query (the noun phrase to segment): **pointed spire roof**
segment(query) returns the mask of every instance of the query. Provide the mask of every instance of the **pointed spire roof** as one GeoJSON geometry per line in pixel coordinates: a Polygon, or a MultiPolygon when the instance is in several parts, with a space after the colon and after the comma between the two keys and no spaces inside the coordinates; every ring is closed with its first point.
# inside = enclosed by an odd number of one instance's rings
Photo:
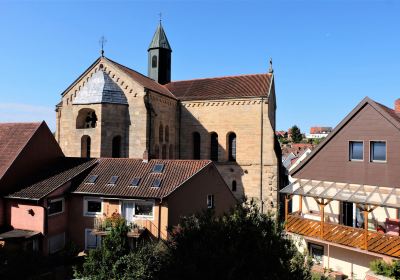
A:
{"type": "Polygon", "coordinates": [[[167,37],[160,21],[156,31],[150,44],[148,50],[160,48],[165,49],[172,51],[171,47],[168,41],[167,37]]]}

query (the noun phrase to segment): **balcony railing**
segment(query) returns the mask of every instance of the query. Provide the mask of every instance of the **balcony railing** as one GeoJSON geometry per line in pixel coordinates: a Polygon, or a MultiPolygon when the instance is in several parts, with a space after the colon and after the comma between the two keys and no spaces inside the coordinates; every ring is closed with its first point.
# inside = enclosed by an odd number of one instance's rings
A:
{"type": "Polygon", "coordinates": [[[317,221],[304,218],[296,214],[288,214],[285,227],[287,232],[289,232],[330,242],[336,243],[342,245],[369,251],[372,252],[398,258],[400,257],[400,237],[398,236],[388,234],[384,234],[363,229],[346,226],[338,224],[317,221]]]}
{"type": "MultiPolygon", "coordinates": [[[[99,217],[94,219],[93,232],[93,234],[97,235],[101,235],[103,236],[108,234],[111,230],[113,226],[113,221],[109,218],[101,218],[99,217]]],[[[128,237],[139,238],[146,230],[147,229],[143,226],[135,223],[127,222],[126,222],[128,226],[129,230],[127,234],[128,237]]]]}

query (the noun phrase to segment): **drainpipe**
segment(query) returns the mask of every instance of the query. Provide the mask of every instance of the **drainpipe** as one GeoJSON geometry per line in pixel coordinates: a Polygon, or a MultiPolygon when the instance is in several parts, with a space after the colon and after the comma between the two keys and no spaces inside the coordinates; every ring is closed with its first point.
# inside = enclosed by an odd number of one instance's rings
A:
{"type": "Polygon", "coordinates": [[[178,107],[178,122],[177,122],[179,126],[178,129],[178,159],[181,159],[181,113],[182,109],[181,107],[182,105],[180,101],[179,100],[177,105],[178,107]]]}
{"type": "Polygon", "coordinates": [[[162,203],[162,199],[161,197],[159,204],[159,211],[158,226],[158,240],[160,240],[161,236],[161,213],[162,203]]]}
{"type": "Polygon", "coordinates": [[[261,151],[260,156],[260,191],[261,211],[263,214],[264,209],[263,194],[263,108],[264,100],[265,99],[261,98],[261,124],[260,122],[261,128],[261,143],[260,147],[261,151]]]}

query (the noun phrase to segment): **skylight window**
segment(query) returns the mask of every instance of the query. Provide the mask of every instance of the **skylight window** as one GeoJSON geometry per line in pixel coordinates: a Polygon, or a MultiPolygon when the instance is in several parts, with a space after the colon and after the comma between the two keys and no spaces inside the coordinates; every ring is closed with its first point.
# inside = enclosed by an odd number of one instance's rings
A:
{"type": "Polygon", "coordinates": [[[161,184],[161,179],[160,178],[156,178],[156,180],[155,178],[152,184],[152,188],[153,187],[159,188],[161,184]]]}
{"type": "Polygon", "coordinates": [[[93,175],[89,176],[89,177],[86,183],[95,183],[98,177],[98,175],[93,175]]]}
{"type": "Polygon", "coordinates": [[[130,186],[137,187],[138,186],[140,182],[140,178],[133,178],[130,184],[130,186]]]}
{"type": "Polygon", "coordinates": [[[155,164],[153,168],[152,172],[158,173],[162,173],[164,168],[164,164],[155,164]]]}
{"type": "Polygon", "coordinates": [[[108,184],[110,184],[114,185],[117,181],[119,177],[117,176],[112,176],[108,184]]]}

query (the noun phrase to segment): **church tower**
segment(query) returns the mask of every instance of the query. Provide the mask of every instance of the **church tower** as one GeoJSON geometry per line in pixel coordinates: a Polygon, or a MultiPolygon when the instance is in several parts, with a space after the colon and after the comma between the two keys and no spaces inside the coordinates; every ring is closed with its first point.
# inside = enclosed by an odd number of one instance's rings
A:
{"type": "Polygon", "coordinates": [[[148,76],[152,79],[161,84],[168,84],[171,80],[171,56],[172,50],[160,21],[156,31],[150,44],[148,50],[148,76]]]}

